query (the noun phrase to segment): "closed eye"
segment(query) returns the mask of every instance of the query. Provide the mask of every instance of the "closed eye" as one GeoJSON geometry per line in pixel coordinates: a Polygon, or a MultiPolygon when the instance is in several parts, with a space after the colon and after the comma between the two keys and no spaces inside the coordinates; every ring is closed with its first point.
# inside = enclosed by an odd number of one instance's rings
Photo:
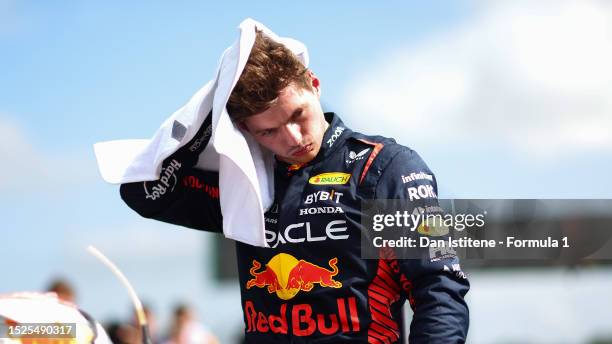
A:
{"type": "Polygon", "coordinates": [[[295,110],[292,115],[292,119],[295,120],[299,119],[302,115],[303,113],[303,109],[301,108],[299,108],[295,110]]]}
{"type": "Polygon", "coordinates": [[[262,137],[266,137],[271,135],[276,132],[276,129],[267,129],[258,132],[258,135],[262,137]]]}

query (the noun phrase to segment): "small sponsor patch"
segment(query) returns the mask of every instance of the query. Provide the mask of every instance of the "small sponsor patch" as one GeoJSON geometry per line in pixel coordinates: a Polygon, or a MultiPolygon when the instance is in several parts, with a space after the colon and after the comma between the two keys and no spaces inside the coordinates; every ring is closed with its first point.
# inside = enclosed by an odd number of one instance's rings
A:
{"type": "Polygon", "coordinates": [[[433,182],[433,175],[422,172],[413,173],[415,172],[413,172],[408,175],[402,175],[401,178],[403,183],[414,182],[412,181],[421,180],[428,180],[433,182]]]}
{"type": "Polygon", "coordinates": [[[423,199],[437,198],[437,196],[434,190],[432,185],[420,185],[417,187],[411,187],[407,188],[408,193],[410,200],[411,201],[423,199]]]}
{"type": "Polygon", "coordinates": [[[349,154],[349,159],[347,160],[346,161],[347,164],[350,164],[354,162],[359,160],[363,160],[366,156],[366,154],[370,149],[371,148],[367,148],[357,153],[354,151],[350,151],[349,154]]]}
{"type": "Polygon", "coordinates": [[[173,123],[171,137],[180,142],[182,140],[186,133],[187,129],[184,125],[179,122],[175,120],[173,123]]]}
{"type": "Polygon", "coordinates": [[[344,213],[343,209],[342,208],[337,206],[338,207],[318,207],[304,208],[299,210],[299,215],[306,215],[325,214],[329,214],[344,213]]]}
{"type": "Polygon", "coordinates": [[[182,166],[180,162],[175,159],[173,159],[168,165],[162,168],[160,176],[160,179],[154,182],[143,182],[143,185],[145,193],[145,198],[151,200],[155,200],[163,196],[168,191],[173,192],[178,180],[176,174],[177,170],[178,172],[182,166]]]}
{"type": "Polygon", "coordinates": [[[328,173],[323,173],[310,178],[309,181],[310,184],[319,185],[342,185],[348,183],[349,179],[350,179],[351,175],[347,173],[337,172],[330,172],[328,173]]]}
{"type": "Polygon", "coordinates": [[[326,141],[328,145],[328,147],[332,147],[336,140],[341,136],[345,129],[346,128],[340,127],[336,127],[331,137],[326,141]]]}
{"type": "Polygon", "coordinates": [[[305,197],[304,205],[310,205],[322,201],[329,201],[332,203],[339,203],[340,199],[344,194],[340,192],[336,192],[333,188],[331,191],[318,191],[310,194],[305,197]]]}
{"type": "Polygon", "coordinates": [[[421,235],[431,236],[435,237],[442,236],[449,234],[449,228],[442,223],[442,218],[437,218],[427,218],[419,225],[417,229],[418,233],[423,234],[421,235]]]}

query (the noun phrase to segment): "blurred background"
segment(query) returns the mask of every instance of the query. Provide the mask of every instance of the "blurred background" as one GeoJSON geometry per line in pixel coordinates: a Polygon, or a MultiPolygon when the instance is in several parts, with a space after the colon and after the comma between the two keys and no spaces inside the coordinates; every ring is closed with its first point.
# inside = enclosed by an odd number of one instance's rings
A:
{"type": "MultiPolygon", "coordinates": [[[[214,75],[221,52],[238,38],[237,24],[251,16],[280,35],[299,39],[309,47],[312,68],[322,81],[324,109],[339,113],[352,129],[391,137],[419,151],[437,176],[441,198],[525,198],[599,199],[612,198],[612,1],[387,1],[381,4],[330,1],[245,3],[190,1],[103,1],[0,1],[0,292],[45,290],[56,277],[69,281],[78,303],[96,319],[109,325],[133,321],[127,293],[111,273],[85,251],[88,244],[94,244],[120,266],[157,318],[160,338],[170,333],[178,304],[187,305],[200,323],[223,343],[239,342],[243,324],[231,244],[217,236],[141,219],[119,200],[118,187],[104,183],[98,173],[92,147],[95,142],[115,139],[151,137],[160,124],[214,75]]],[[[518,262],[504,266],[465,265],[473,286],[468,299],[471,309],[470,343],[612,343],[612,326],[610,321],[612,268],[605,260],[584,265],[555,262],[522,265],[518,262]]]]}

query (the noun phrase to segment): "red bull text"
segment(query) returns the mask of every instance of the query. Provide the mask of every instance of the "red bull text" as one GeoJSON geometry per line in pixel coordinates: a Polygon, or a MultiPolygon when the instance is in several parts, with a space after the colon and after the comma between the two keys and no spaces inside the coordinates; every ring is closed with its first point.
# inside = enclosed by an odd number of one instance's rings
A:
{"type": "Polygon", "coordinates": [[[311,305],[307,304],[297,304],[291,305],[289,311],[286,303],[281,304],[279,314],[267,314],[256,310],[253,301],[246,301],[244,310],[247,326],[247,332],[271,333],[284,334],[291,334],[297,336],[309,336],[313,334],[317,331],[324,335],[331,335],[340,332],[346,333],[360,331],[360,326],[355,297],[336,299],[337,311],[330,313],[314,313],[311,305]],[[288,318],[289,314],[291,321],[289,326],[288,318]]]}

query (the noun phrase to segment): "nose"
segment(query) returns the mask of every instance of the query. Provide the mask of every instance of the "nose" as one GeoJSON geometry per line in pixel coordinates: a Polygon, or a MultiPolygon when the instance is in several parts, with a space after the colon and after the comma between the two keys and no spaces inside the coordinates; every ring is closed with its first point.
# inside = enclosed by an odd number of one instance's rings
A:
{"type": "Polygon", "coordinates": [[[302,142],[302,138],[301,129],[299,125],[294,123],[290,123],[285,126],[285,131],[287,143],[290,146],[297,146],[301,144],[302,142]]]}

